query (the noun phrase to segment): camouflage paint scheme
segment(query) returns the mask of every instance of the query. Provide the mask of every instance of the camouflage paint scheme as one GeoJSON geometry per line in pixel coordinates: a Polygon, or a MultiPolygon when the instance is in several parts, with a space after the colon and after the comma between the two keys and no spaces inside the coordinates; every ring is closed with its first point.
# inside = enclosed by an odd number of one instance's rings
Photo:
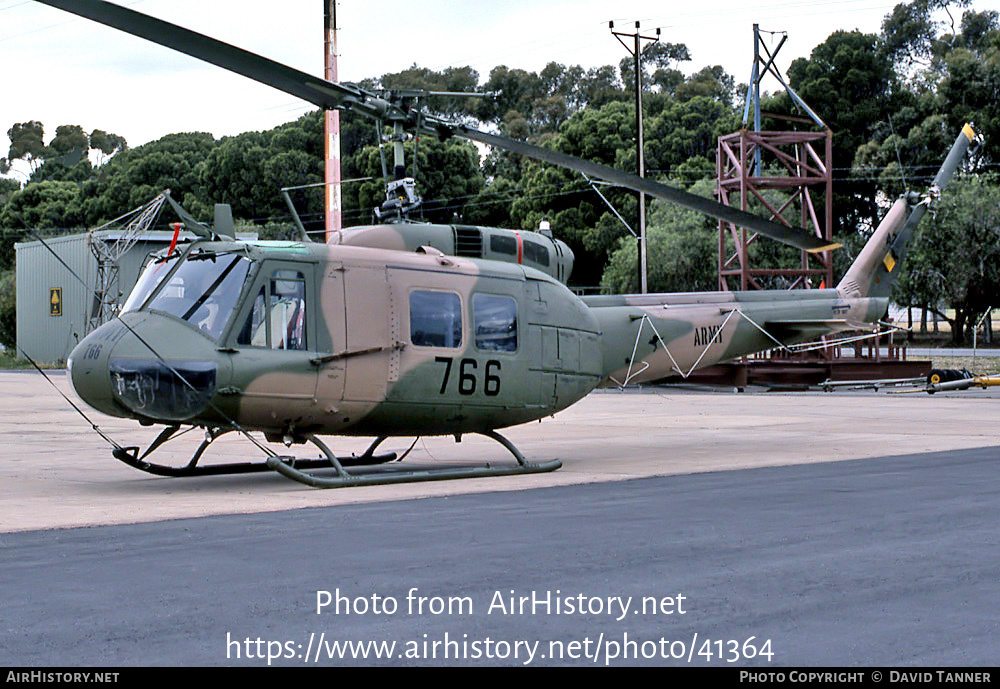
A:
{"type": "MultiPolygon", "coordinates": [[[[837,288],[816,290],[694,293],[578,297],[552,276],[518,263],[448,256],[428,245],[417,252],[336,244],[280,242],[196,241],[170,270],[176,271],[194,255],[243,255],[252,263],[237,302],[217,340],[185,320],[147,307],[176,273],[171,272],[142,300],[146,304],[93,331],[70,355],[71,384],[86,402],[104,413],[138,419],[141,423],[187,424],[263,431],[269,438],[301,440],[306,435],[446,435],[497,429],[549,416],[581,399],[598,385],[624,381],[631,371],[631,382],[649,381],[750,353],[827,334],[869,326],[885,313],[895,264],[886,254],[906,247],[892,241],[905,233],[923,202],[913,196],[894,205],[837,288]],[[254,297],[274,271],[293,269],[305,276],[305,349],[297,351],[239,344],[236,335],[251,313],[254,297]],[[416,290],[453,294],[461,301],[462,333],[457,347],[415,346],[411,333],[410,295],[416,290]],[[480,351],[473,331],[472,295],[500,295],[516,301],[516,347],[511,351],[480,351]],[[180,371],[214,369],[214,379],[201,385],[198,396],[168,371],[150,368],[130,378],[115,373],[117,361],[157,363],[158,354],[180,371]],[[154,413],[156,391],[171,395],[168,415],[154,413]],[[165,387],[150,376],[169,379],[165,387]]],[[[380,243],[400,227],[379,227],[380,243]]]]}
{"type": "Polygon", "coordinates": [[[413,252],[423,247],[432,247],[450,256],[488,259],[527,265],[550,275],[563,283],[568,283],[574,264],[574,253],[566,243],[553,237],[551,230],[530,231],[466,225],[442,225],[412,222],[397,222],[378,225],[353,227],[340,230],[334,241],[339,244],[413,252]]]}
{"type": "MultiPolygon", "coordinates": [[[[516,231],[400,223],[341,233],[337,244],[200,241],[188,246],[183,260],[173,260],[168,277],[151,289],[149,283],[120,318],[93,331],[74,350],[69,358],[72,385],[86,402],[105,413],[138,419],[142,423],[262,430],[269,438],[303,440],[307,434],[426,435],[488,431],[543,417],[571,405],[604,381],[651,380],[786,343],[868,325],[884,314],[895,270],[919,220],[956,169],[975,133],[966,125],[925,198],[909,194],[892,209],[837,289],[577,298],[564,286],[573,260],[563,243],[548,238],[549,274],[522,264],[527,240],[516,231]],[[462,326],[456,346],[440,347],[414,342],[410,308],[415,291],[455,295],[462,326]],[[516,347],[503,352],[477,346],[472,302],[478,293],[516,302],[516,347]],[[217,255],[243,255],[250,264],[235,299],[200,321],[200,309],[232,272],[215,275],[217,255]],[[215,281],[196,301],[162,309],[153,307],[181,268],[193,282],[215,281]],[[303,293],[292,313],[297,322],[282,321],[281,348],[272,342],[276,287],[265,284],[300,282],[303,293]],[[502,240],[512,233],[518,247],[515,259],[481,253],[483,238],[502,240]],[[262,300],[267,335],[263,343],[257,339],[256,300],[262,300]],[[478,231],[481,259],[461,257],[478,231]],[[301,279],[277,277],[277,269],[303,275],[301,279]]],[[[39,0],[259,81],[325,109],[344,109],[417,135],[455,136],[508,150],[671,202],[812,252],[832,249],[829,241],[642,177],[443,119],[389,92],[372,92],[356,84],[329,81],[122,6],[97,0],[39,0]]]]}
{"type": "MultiPolygon", "coordinates": [[[[71,383],[83,399],[102,412],[153,423],[179,422],[210,426],[228,426],[230,420],[272,436],[300,438],[304,433],[364,435],[452,434],[499,428],[551,415],[588,394],[603,378],[599,325],[591,310],[557,280],[534,269],[508,263],[450,257],[439,252],[413,253],[334,245],[255,242],[196,242],[187,248],[188,255],[204,252],[240,252],[253,262],[237,307],[218,341],[179,317],[145,308],[127,313],[89,334],[70,355],[71,383]],[[237,344],[237,332],[251,310],[254,296],[275,269],[294,269],[306,275],[306,351],[295,351],[237,344]],[[153,413],[153,401],[123,394],[121,377],[114,374],[115,361],[156,360],[153,349],[181,372],[206,362],[215,366],[212,400],[185,418],[164,418],[153,413]],[[462,302],[462,345],[453,348],[416,346],[410,341],[409,294],[415,289],[456,294],[462,302]],[[508,296],[517,303],[517,348],[514,352],[478,351],[471,329],[470,303],[473,293],[508,296]]],[[[168,393],[184,394],[183,383],[177,380],[168,393]]],[[[150,300],[171,281],[168,276],[146,299],[150,300]]],[[[147,396],[157,386],[147,380],[147,396]]]]}

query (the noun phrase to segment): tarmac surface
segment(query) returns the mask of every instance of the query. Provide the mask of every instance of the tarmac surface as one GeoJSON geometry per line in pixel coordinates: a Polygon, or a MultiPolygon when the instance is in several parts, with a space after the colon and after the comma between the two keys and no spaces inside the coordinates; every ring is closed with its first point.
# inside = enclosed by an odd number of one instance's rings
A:
{"type": "MultiPolygon", "coordinates": [[[[0,432],[9,444],[0,463],[0,581],[7,602],[0,609],[0,665],[249,665],[282,664],[338,664],[684,664],[691,663],[769,665],[994,665],[1000,654],[1000,504],[996,478],[1000,455],[1000,396],[994,391],[900,395],[868,392],[739,394],[663,388],[594,394],[554,418],[504,432],[531,460],[561,458],[565,466],[554,474],[321,491],[269,474],[179,479],[152,478],[114,460],[103,440],[36,374],[0,371],[0,432]],[[396,642],[387,659],[328,658],[334,642],[396,642]],[[318,591],[338,592],[356,607],[316,614],[318,591]],[[374,612],[377,597],[397,603],[396,613],[374,612]],[[528,598],[527,610],[510,611],[511,599],[528,598]]],[[[463,460],[507,461],[502,447],[467,435],[461,444],[440,437],[418,441],[409,460],[442,465],[463,460]]],[[[122,445],[150,441],[157,432],[86,410],[93,420],[122,445]]],[[[224,436],[212,447],[212,458],[247,461],[260,454],[248,442],[224,436]]],[[[160,454],[161,463],[185,464],[199,439],[160,454]]],[[[332,444],[336,450],[363,449],[363,443],[332,444]]],[[[52,378],[71,397],[64,374],[52,378]]]]}

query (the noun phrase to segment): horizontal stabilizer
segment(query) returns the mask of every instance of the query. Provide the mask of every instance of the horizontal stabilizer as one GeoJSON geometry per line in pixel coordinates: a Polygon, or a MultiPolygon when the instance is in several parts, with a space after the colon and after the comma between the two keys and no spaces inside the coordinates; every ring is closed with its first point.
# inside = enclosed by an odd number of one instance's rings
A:
{"type": "Polygon", "coordinates": [[[765,321],[764,326],[766,331],[782,342],[799,341],[819,335],[856,328],[868,327],[863,324],[853,324],[846,319],[779,319],[765,321]]]}

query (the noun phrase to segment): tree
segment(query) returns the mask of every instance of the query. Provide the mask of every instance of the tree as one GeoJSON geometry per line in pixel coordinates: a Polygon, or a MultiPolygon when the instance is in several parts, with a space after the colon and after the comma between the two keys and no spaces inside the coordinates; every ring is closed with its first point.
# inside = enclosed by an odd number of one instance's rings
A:
{"type": "MultiPolygon", "coordinates": [[[[933,103],[935,112],[948,114],[954,123],[975,122],[977,129],[991,141],[1000,135],[1000,106],[997,83],[1000,78],[1000,32],[995,28],[990,32],[991,40],[981,49],[971,49],[961,46],[941,57],[939,72],[941,76],[933,103]]],[[[987,146],[979,150],[979,157],[975,162],[985,164],[998,159],[993,147],[987,146]]]]}
{"type": "Polygon", "coordinates": [[[996,306],[1000,288],[1000,184],[996,178],[970,176],[955,179],[944,194],[934,217],[925,220],[908,256],[901,279],[894,296],[899,303],[938,309],[948,306],[955,310],[955,317],[951,319],[953,343],[960,344],[965,341],[974,318],[991,306],[996,306]]]}
{"type": "Polygon", "coordinates": [[[684,81],[683,73],[678,69],[680,62],[686,62],[691,60],[690,54],[685,44],[677,44],[657,42],[648,46],[644,53],[643,58],[647,64],[651,64],[653,70],[651,79],[653,86],[661,92],[669,94],[674,92],[674,89],[684,81]]]}
{"type": "MultiPolygon", "coordinates": [[[[644,151],[647,169],[672,174],[675,167],[696,156],[714,161],[718,137],[739,129],[739,116],[729,103],[699,94],[686,100],[670,98],[659,112],[648,117],[645,124],[646,136],[644,151]]],[[[627,169],[635,169],[634,144],[624,161],[627,169]]],[[[707,176],[714,176],[714,162],[702,169],[713,169],[707,176]]]]}
{"type": "Polygon", "coordinates": [[[66,167],[71,167],[78,163],[86,154],[90,147],[89,137],[79,125],[61,125],[56,128],[56,135],[50,142],[48,149],[50,157],[58,158],[66,167]]]}
{"type": "Polygon", "coordinates": [[[90,135],[90,147],[100,152],[100,157],[98,161],[98,166],[103,165],[112,156],[119,152],[127,149],[127,143],[124,137],[114,134],[109,133],[99,129],[95,129],[90,135]]]}
{"type": "Polygon", "coordinates": [[[29,163],[33,172],[46,154],[47,150],[43,142],[44,132],[44,127],[41,122],[32,120],[28,122],[14,124],[7,134],[11,142],[8,156],[8,160],[22,159],[29,163]]]}
{"type": "Polygon", "coordinates": [[[580,107],[599,108],[611,102],[623,100],[627,97],[622,84],[618,79],[615,67],[610,65],[590,68],[580,80],[576,90],[578,94],[576,105],[580,107]]]}
{"type": "Polygon", "coordinates": [[[3,207],[14,193],[20,190],[20,185],[17,181],[12,179],[0,178],[0,208],[3,207]]]}
{"type": "MultiPolygon", "coordinates": [[[[577,258],[572,279],[575,284],[593,285],[598,282],[609,252],[614,248],[617,240],[626,230],[579,173],[525,159],[521,164],[522,174],[517,182],[521,192],[510,205],[510,219],[513,226],[533,230],[544,216],[548,218],[556,235],[569,244],[577,258]]],[[[544,145],[565,153],[621,169],[635,169],[634,157],[634,106],[627,102],[613,101],[597,109],[591,108],[576,113],[561,126],[559,134],[545,141],[544,145]]],[[[625,218],[634,218],[638,209],[634,193],[605,187],[602,192],[625,218]]]]}
{"type": "Polygon", "coordinates": [[[0,226],[2,233],[0,240],[0,270],[13,268],[15,261],[14,243],[31,239],[27,229],[56,230],[61,233],[83,226],[83,212],[79,185],[75,182],[61,181],[45,181],[26,185],[24,189],[13,193],[0,210],[0,226]]]}
{"type": "MultiPolygon", "coordinates": [[[[644,93],[659,89],[668,92],[673,92],[673,87],[683,81],[683,75],[677,68],[681,62],[691,61],[687,45],[656,41],[645,45],[641,48],[642,85],[644,93]]],[[[634,98],[635,84],[634,58],[630,55],[620,61],[618,66],[621,80],[628,98],[634,98]]]]}
{"type": "Polygon", "coordinates": [[[896,5],[890,14],[885,17],[882,25],[883,49],[895,65],[905,72],[917,66],[930,67],[934,52],[940,47],[935,43],[942,42],[953,48],[955,33],[954,18],[950,8],[963,8],[971,5],[971,0],[913,0],[896,5]],[[949,17],[951,30],[951,35],[943,34],[942,29],[945,23],[935,20],[935,14],[942,11],[949,17]]]}
{"type": "Polygon", "coordinates": [[[686,101],[696,97],[704,97],[729,107],[733,107],[736,97],[735,79],[720,66],[716,65],[703,68],[693,74],[675,87],[674,94],[678,100],[686,101]]]}
{"type": "MultiPolygon", "coordinates": [[[[658,200],[651,202],[647,228],[647,253],[648,287],[650,292],[702,291],[716,289],[717,240],[714,221],[697,212],[658,200]]],[[[605,268],[600,284],[614,293],[635,293],[639,291],[636,240],[629,236],[620,239],[605,268]]],[[[707,180],[695,184],[691,189],[692,193],[712,198],[713,184],[707,180]]]]}
{"type": "Polygon", "coordinates": [[[199,218],[210,219],[212,214],[211,206],[201,187],[200,170],[208,154],[215,146],[215,139],[209,133],[181,133],[168,135],[137,148],[121,151],[100,167],[100,175],[84,183],[81,188],[85,221],[89,226],[96,226],[144,204],[166,189],[170,189],[174,198],[199,218]]]}
{"type": "Polygon", "coordinates": [[[0,270],[0,343],[6,350],[11,351],[16,350],[16,280],[15,271],[11,269],[0,270]]]}
{"type": "Polygon", "coordinates": [[[73,161],[77,156],[70,156],[69,158],[53,157],[46,160],[33,172],[29,179],[29,183],[35,183],[45,181],[72,181],[81,183],[90,180],[93,176],[93,168],[89,160],[81,157],[74,165],[73,161]]]}
{"type": "MultiPolygon", "coordinates": [[[[460,67],[448,67],[441,71],[436,71],[419,66],[414,63],[411,67],[401,72],[386,74],[379,78],[378,83],[382,89],[417,89],[429,91],[460,93],[475,93],[479,91],[478,84],[479,76],[477,71],[468,66],[460,67]]],[[[429,96],[425,104],[431,111],[450,118],[471,116],[476,112],[477,102],[476,98],[453,96],[429,96]]]]}
{"type": "Polygon", "coordinates": [[[551,61],[539,74],[546,93],[552,96],[560,96],[574,108],[579,107],[580,103],[580,95],[578,91],[578,87],[584,74],[584,69],[580,65],[567,66],[551,61]]]}
{"type": "Polygon", "coordinates": [[[78,228],[84,226],[84,216],[79,185],[75,182],[63,181],[45,181],[27,185],[24,189],[13,194],[0,213],[0,226],[20,230],[27,228],[59,229],[68,228],[78,228]]]}
{"type": "Polygon", "coordinates": [[[493,94],[492,98],[481,100],[477,111],[479,119],[499,124],[502,117],[512,110],[519,112],[531,122],[534,112],[534,103],[547,96],[544,80],[537,74],[520,69],[511,69],[504,65],[500,65],[491,70],[489,77],[483,86],[484,90],[493,94]]]}

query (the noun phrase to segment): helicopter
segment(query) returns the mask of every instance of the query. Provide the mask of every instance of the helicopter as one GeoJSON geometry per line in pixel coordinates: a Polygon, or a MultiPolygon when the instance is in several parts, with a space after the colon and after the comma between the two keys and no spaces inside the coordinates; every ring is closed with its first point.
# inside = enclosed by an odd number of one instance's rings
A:
{"type": "MultiPolygon", "coordinates": [[[[927,209],[940,195],[977,135],[965,124],[927,193],[909,192],[895,202],[836,288],[788,291],[682,293],[579,297],[556,276],[506,254],[474,258],[447,253],[431,238],[414,247],[412,238],[434,234],[434,226],[416,226],[409,245],[391,246],[391,227],[356,235],[359,242],[237,241],[224,212],[212,228],[181,215],[196,240],[153,254],[117,317],[86,335],[67,359],[71,384],[85,403],[104,413],[164,428],[146,450],[115,445],[112,456],[138,469],[164,476],[195,476],[272,470],[307,485],[326,488],[554,471],[561,461],[530,462],[497,430],[550,416],[574,404],[600,385],[648,382],[755,352],[870,325],[883,316],[908,243],[927,209]],[[516,464],[408,470],[393,462],[396,453],[375,453],[387,437],[479,434],[499,442],[516,458],[516,464]],[[265,462],[199,465],[200,458],[218,436],[240,432],[269,455],[265,462]],[[186,467],[172,467],[148,462],[146,456],[182,432],[181,426],[205,429],[205,438],[186,467]],[[251,431],[287,446],[311,442],[325,455],[317,460],[298,460],[278,455],[252,437],[251,431]],[[318,436],[376,437],[361,456],[337,457],[318,436]],[[319,467],[335,469],[332,477],[308,472],[319,467]]],[[[558,165],[747,227],[761,234],[810,251],[830,250],[830,243],[806,233],[631,174],[455,123],[348,83],[329,82],[183,28],[104,1],[37,0],[162,44],[270,85],[325,108],[344,108],[422,135],[458,136],[558,165]]]]}

